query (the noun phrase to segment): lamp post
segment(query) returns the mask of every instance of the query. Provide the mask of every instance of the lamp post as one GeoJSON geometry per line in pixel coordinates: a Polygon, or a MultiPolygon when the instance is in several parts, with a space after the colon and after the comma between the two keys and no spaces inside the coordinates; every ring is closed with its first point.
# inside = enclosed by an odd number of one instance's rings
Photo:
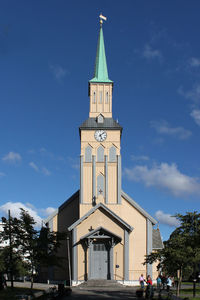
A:
{"type": "Polygon", "coordinates": [[[196,281],[198,280],[194,279],[193,280],[193,299],[196,295],[196,281]]]}
{"type": "Polygon", "coordinates": [[[13,250],[12,239],[11,224],[11,219],[10,210],[8,210],[8,214],[9,230],[9,260],[10,272],[11,288],[13,288],[13,250]]]}
{"type": "Polygon", "coordinates": [[[70,256],[69,241],[69,236],[67,236],[67,245],[68,259],[68,265],[69,277],[69,281],[71,287],[71,269],[70,256]]]}

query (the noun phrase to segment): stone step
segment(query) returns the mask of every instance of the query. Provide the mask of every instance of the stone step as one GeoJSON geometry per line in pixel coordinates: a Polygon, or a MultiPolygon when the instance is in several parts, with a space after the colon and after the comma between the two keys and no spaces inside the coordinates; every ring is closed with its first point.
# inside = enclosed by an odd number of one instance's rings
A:
{"type": "Polygon", "coordinates": [[[89,280],[85,282],[78,286],[81,287],[112,287],[116,286],[117,287],[121,287],[122,285],[116,281],[115,280],[111,280],[97,279],[92,279],[94,280],[89,280]]]}

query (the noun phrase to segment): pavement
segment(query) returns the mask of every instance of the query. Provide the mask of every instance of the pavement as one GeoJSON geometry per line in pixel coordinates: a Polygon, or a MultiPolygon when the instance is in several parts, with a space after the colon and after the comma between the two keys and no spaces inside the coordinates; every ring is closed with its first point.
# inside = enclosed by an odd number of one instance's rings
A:
{"type": "MultiPolygon", "coordinates": [[[[71,287],[72,291],[71,295],[65,296],[59,299],[62,300],[68,300],[72,299],[89,300],[96,299],[94,300],[105,299],[111,299],[115,300],[120,299],[120,300],[127,299],[137,299],[135,293],[137,288],[139,287],[126,287],[122,285],[123,286],[115,287],[83,287],[79,286],[75,287],[71,287]]],[[[34,289],[47,290],[52,287],[53,287],[57,285],[38,283],[34,283],[33,287],[34,289]]],[[[14,286],[17,287],[26,287],[30,288],[31,283],[29,282],[14,282],[14,286]]],[[[7,282],[7,285],[10,286],[10,282],[7,282]]]]}
{"type": "Polygon", "coordinates": [[[63,300],[66,299],[77,299],[84,300],[89,299],[87,300],[94,299],[98,300],[101,299],[122,299],[120,300],[127,299],[137,299],[136,296],[136,291],[139,287],[127,287],[123,286],[117,287],[83,287],[79,286],[81,287],[73,287],[72,290],[72,294],[69,296],[63,298],[63,300]]]}
{"type": "MultiPolygon", "coordinates": [[[[38,283],[34,283],[33,285],[33,289],[44,290],[46,290],[50,288],[56,286],[53,284],[38,283]]],[[[14,287],[29,288],[31,288],[31,283],[30,281],[20,282],[14,281],[14,287]]],[[[7,286],[11,286],[11,285],[10,281],[7,281],[7,286]]]]}
{"type": "MultiPolygon", "coordinates": [[[[64,296],[58,300],[68,300],[72,299],[83,300],[89,300],[96,299],[94,300],[105,299],[109,299],[116,300],[118,299],[123,300],[134,299],[138,299],[136,296],[136,290],[139,289],[139,286],[126,286],[121,285],[117,286],[96,286],[98,287],[83,286],[71,287],[72,291],[71,295],[64,296]]],[[[48,290],[49,288],[57,286],[52,284],[36,283],[34,283],[33,288],[35,289],[44,290],[48,290]]],[[[14,286],[17,287],[26,287],[30,288],[31,283],[29,282],[14,282],[14,286]]],[[[11,282],[7,282],[8,287],[10,283],[11,282]]]]}

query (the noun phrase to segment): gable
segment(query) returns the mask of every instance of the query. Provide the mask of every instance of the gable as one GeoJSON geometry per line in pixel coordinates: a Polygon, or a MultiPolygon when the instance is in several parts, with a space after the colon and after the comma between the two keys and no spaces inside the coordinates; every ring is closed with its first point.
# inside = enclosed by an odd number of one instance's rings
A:
{"type": "Polygon", "coordinates": [[[103,231],[99,229],[104,227],[104,235],[112,236],[116,236],[115,237],[115,239],[119,240],[123,239],[124,235],[124,227],[115,220],[109,216],[104,213],[106,212],[101,210],[97,210],[87,218],[76,227],[77,231],[77,238],[81,240],[82,239],[87,238],[91,233],[96,240],[96,237],[94,237],[98,231],[103,231]],[[116,237],[118,237],[120,238],[116,238],[116,237]]]}
{"type": "Polygon", "coordinates": [[[118,223],[126,229],[126,230],[131,231],[133,230],[133,227],[131,226],[117,215],[107,207],[103,204],[102,203],[98,203],[96,206],[91,209],[81,218],[71,225],[68,229],[70,231],[76,227],[86,219],[93,214],[98,210],[102,211],[105,214],[109,216],[109,218],[113,219],[114,221],[118,223]]]}
{"type": "Polygon", "coordinates": [[[117,242],[121,242],[122,238],[118,235],[117,235],[111,231],[101,226],[93,230],[89,231],[90,232],[81,237],[81,240],[88,239],[88,238],[97,239],[97,240],[99,239],[112,238],[117,242]]]}

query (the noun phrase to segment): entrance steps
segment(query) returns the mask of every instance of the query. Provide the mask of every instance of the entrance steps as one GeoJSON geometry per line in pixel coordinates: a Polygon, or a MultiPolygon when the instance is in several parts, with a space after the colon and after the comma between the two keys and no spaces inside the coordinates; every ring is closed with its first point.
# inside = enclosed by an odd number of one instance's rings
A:
{"type": "Polygon", "coordinates": [[[122,285],[116,281],[114,280],[98,279],[99,280],[95,279],[91,280],[93,279],[86,281],[78,286],[81,287],[85,287],[83,288],[92,287],[122,287],[122,285]]]}

